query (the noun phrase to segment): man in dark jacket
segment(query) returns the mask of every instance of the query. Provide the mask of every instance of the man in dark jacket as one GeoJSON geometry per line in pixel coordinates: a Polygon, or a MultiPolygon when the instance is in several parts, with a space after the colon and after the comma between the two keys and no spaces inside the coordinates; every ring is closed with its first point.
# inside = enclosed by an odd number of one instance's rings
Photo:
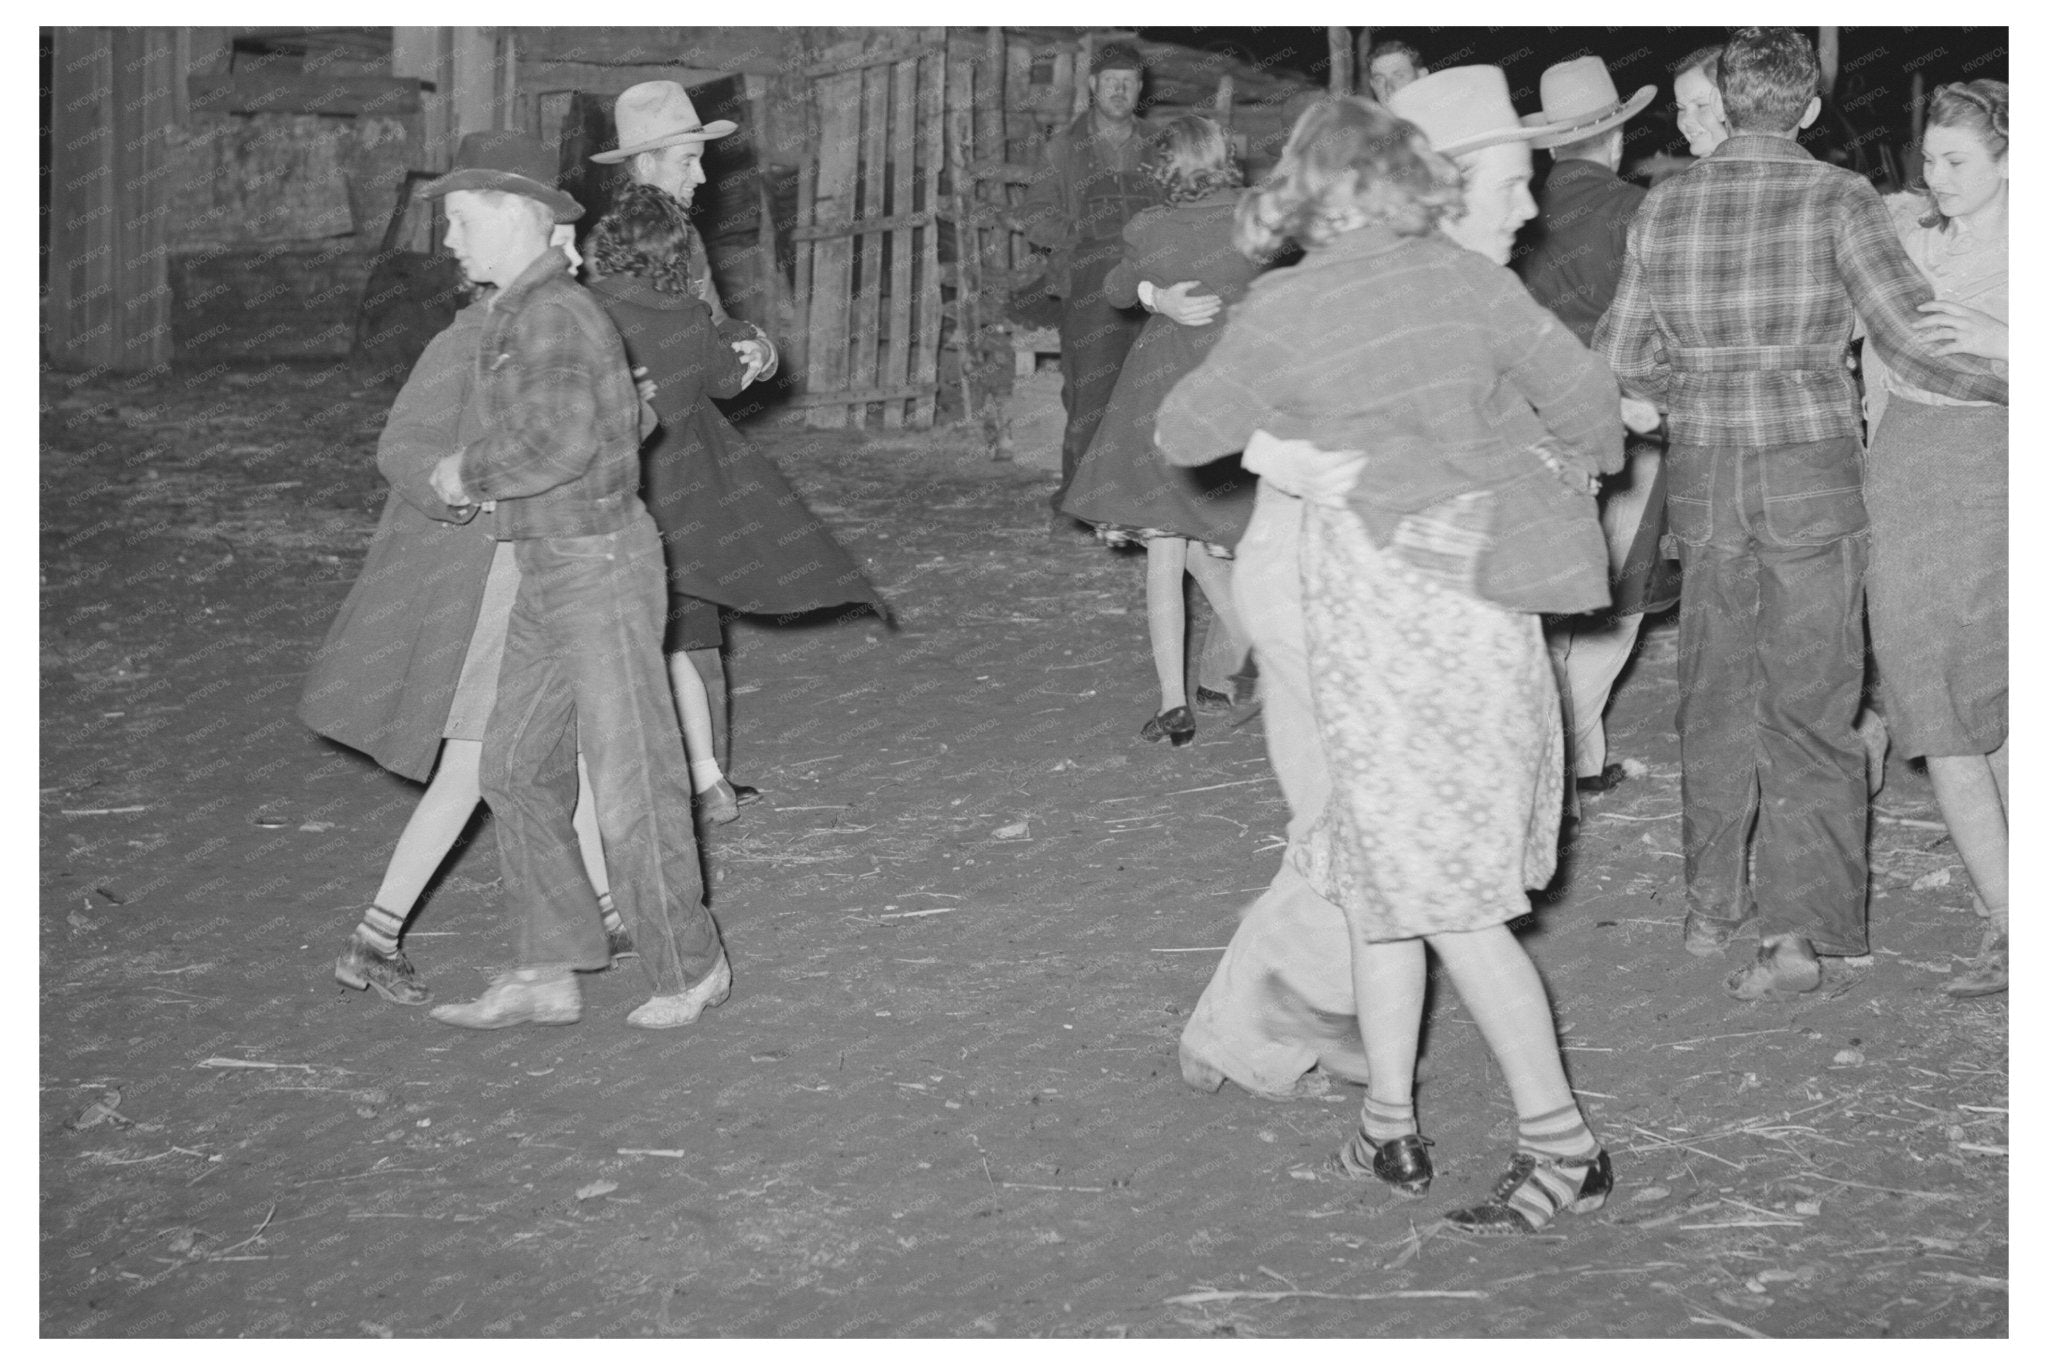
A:
{"type": "Polygon", "coordinates": [[[520,923],[517,969],[498,977],[478,1001],[435,1007],[434,1018],[464,1028],[574,1023],[582,1012],[575,972],[608,966],[611,955],[573,833],[577,750],[586,758],[614,898],[653,984],[653,997],[628,1015],[628,1024],[659,1029],[687,1024],[729,992],[730,970],[703,896],[683,749],[660,653],[666,586],[659,536],[639,497],[639,402],[617,332],[597,302],[569,277],[567,258],[550,243],[556,222],[580,217],[581,206],[553,186],[553,156],[535,139],[500,131],[465,137],[455,170],[424,189],[448,198],[449,248],[473,280],[495,286],[478,353],[478,401],[485,432],[435,466],[430,483],[449,506],[482,505],[492,512],[497,539],[515,541],[520,578],[482,760],[481,788],[497,822],[504,894],[520,923]]]}
{"type": "MultiPolygon", "coordinates": [[[[724,771],[730,764],[729,688],[723,656],[724,628],[720,604],[679,591],[672,594],[664,645],[691,761],[691,776],[701,813],[712,823],[723,824],[739,817],[739,807],[761,798],[755,786],[731,782],[724,771]]],[[[727,119],[703,124],[683,86],[673,81],[650,81],[630,87],[620,95],[613,108],[620,147],[593,155],[591,161],[607,165],[623,163],[634,182],[659,189],[688,209],[698,187],[706,183],[702,156],[708,143],[733,134],[739,126],[727,119]]],[[[780,362],[776,348],[763,328],[728,317],[714,279],[700,234],[691,233],[691,282],[719,325],[743,328],[749,335],[729,342],[747,366],[740,387],[774,376],[780,362]]],[[[699,439],[697,432],[667,432],[667,439],[682,442],[699,439]]]]}
{"type": "MultiPolygon", "coordinates": [[[[1543,122],[1568,122],[1567,132],[1535,141],[1551,152],[1552,168],[1535,197],[1539,209],[1514,264],[1532,295],[1588,346],[1618,284],[1626,255],[1627,229],[1647,191],[1620,179],[1624,124],[1655,97],[1655,85],[1644,86],[1624,103],[1600,57],[1586,56],[1552,66],[1540,78],[1543,122]]],[[[1603,716],[1615,681],[1633,648],[1645,610],[1668,607],[1674,598],[1656,582],[1662,517],[1661,447],[1651,440],[1631,439],[1623,471],[1607,481],[1600,506],[1613,578],[1613,606],[1599,614],[1559,619],[1547,632],[1557,667],[1574,783],[1572,806],[1580,793],[1604,792],[1623,779],[1622,765],[1607,763],[1603,716]]]]}
{"type": "MultiPolygon", "coordinates": [[[[1142,311],[1115,308],[1103,296],[1103,280],[1122,257],[1122,228],[1137,213],[1161,201],[1160,189],[1141,168],[1158,135],[1136,112],[1143,76],[1140,54],[1130,42],[1108,42],[1096,50],[1088,83],[1092,106],[1049,143],[1017,216],[1032,244],[1054,248],[1053,290],[1063,298],[1060,321],[1062,394],[1067,416],[1062,444],[1062,478],[1049,503],[1057,509],[1107,407],[1125,357],[1147,319],[1142,311]]],[[[1079,525],[1055,510],[1054,525],[1079,525]]]]}

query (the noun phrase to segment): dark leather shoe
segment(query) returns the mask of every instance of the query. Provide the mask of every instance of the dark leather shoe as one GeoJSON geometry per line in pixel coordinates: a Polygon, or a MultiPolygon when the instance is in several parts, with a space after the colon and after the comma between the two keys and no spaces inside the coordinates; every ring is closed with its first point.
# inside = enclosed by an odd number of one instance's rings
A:
{"type": "Polygon", "coordinates": [[[1145,723],[1140,732],[1140,737],[1148,742],[1156,742],[1162,738],[1169,739],[1174,747],[1184,747],[1192,742],[1196,733],[1196,725],[1192,711],[1184,705],[1157,714],[1145,723]]]}
{"type": "Polygon", "coordinates": [[[1627,779],[1627,772],[1621,763],[1609,763],[1597,776],[1576,778],[1575,789],[1582,794],[1601,794],[1609,791],[1627,779]]]}
{"type": "Polygon", "coordinates": [[[1337,1173],[1348,1178],[1361,1179],[1370,1174],[1404,1197],[1419,1198],[1425,1195],[1433,1178],[1433,1165],[1426,1149],[1433,1143],[1418,1134],[1406,1134],[1379,1144],[1359,1129],[1333,1159],[1337,1173]]]}
{"type": "Polygon", "coordinates": [[[1205,687],[1198,687],[1193,702],[1194,708],[1199,711],[1213,713],[1229,712],[1234,704],[1230,696],[1217,690],[1205,687]]]}
{"type": "Polygon", "coordinates": [[[418,976],[401,948],[388,956],[376,951],[352,933],[343,952],[335,962],[335,978],[339,983],[357,990],[373,989],[386,1000],[399,1005],[413,1006],[427,1004],[431,999],[431,990],[418,976]]]}
{"type": "Polygon", "coordinates": [[[756,803],[762,799],[761,791],[756,787],[732,782],[731,787],[734,794],[735,805],[744,806],[756,803]]]}
{"type": "Polygon", "coordinates": [[[1487,1202],[1446,1215],[1446,1221],[1461,1230],[1475,1233],[1519,1235],[1539,1232],[1558,1212],[1587,1213],[1602,1207],[1615,1185],[1609,1155],[1602,1149],[1588,1160],[1571,1162],[1519,1152],[1512,1156],[1509,1171],[1498,1181],[1487,1202]]]}

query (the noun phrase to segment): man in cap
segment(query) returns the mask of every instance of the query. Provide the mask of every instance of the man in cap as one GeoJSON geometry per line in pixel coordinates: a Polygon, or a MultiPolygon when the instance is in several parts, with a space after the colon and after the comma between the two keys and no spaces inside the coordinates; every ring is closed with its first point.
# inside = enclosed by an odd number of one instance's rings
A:
{"type": "MultiPolygon", "coordinates": [[[[1540,77],[1541,112],[1527,121],[1565,125],[1563,131],[1535,139],[1533,146],[1550,150],[1552,166],[1536,196],[1538,214],[1525,231],[1526,247],[1513,263],[1531,294],[1588,346],[1616,290],[1626,255],[1627,229],[1646,191],[1621,179],[1623,125],[1652,101],[1657,87],[1647,84],[1623,102],[1602,59],[1588,55],[1551,66],[1540,77]]],[[[1575,781],[1572,796],[1607,791],[1624,777],[1622,765],[1607,763],[1603,715],[1615,680],[1633,648],[1644,613],[1676,602],[1657,570],[1662,519],[1661,448],[1649,440],[1631,439],[1624,471],[1607,481],[1601,511],[1614,581],[1612,607],[1596,615],[1561,619],[1547,632],[1560,675],[1560,692],[1575,781]]]]}
{"type": "Polygon", "coordinates": [[[1420,62],[1420,54],[1414,47],[1400,40],[1389,40],[1373,46],[1367,62],[1367,82],[1374,100],[1385,105],[1396,92],[1429,73],[1429,69],[1420,62]]]}
{"type": "Polygon", "coordinates": [[[1758,920],[1761,949],[1724,984],[1740,1000],[1818,989],[1822,956],[1866,954],[1868,789],[1864,748],[1853,727],[1864,693],[1863,572],[1868,551],[1858,394],[1847,351],[1853,321],[1862,319],[1879,354],[1914,385],[1953,397],[2004,404],[2009,396],[2002,365],[1934,353],[1913,326],[1933,292],[1903,250],[1886,209],[1866,179],[1813,159],[1796,138],[1820,113],[1818,63],[1808,39],[1791,28],[1740,28],[1723,50],[1718,82],[1730,136],[1690,169],[1651,190],[1631,223],[1624,273],[1595,339],[1626,391],[1668,412],[1668,512],[1683,564],[1679,651],[1682,824],[1688,909],[1684,946],[1698,956],[1720,952],[1749,918],[1758,920]]]}
{"type": "MultiPolygon", "coordinates": [[[[738,807],[760,799],[756,787],[731,783],[724,772],[730,760],[729,693],[723,654],[723,622],[719,604],[678,592],[671,599],[677,616],[667,630],[668,667],[690,751],[692,785],[706,819],[722,824],[738,817],[738,807]]],[[[619,147],[592,155],[591,161],[609,166],[624,163],[633,181],[661,190],[688,210],[698,187],[707,182],[702,163],[705,144],[733,134],[738,126],[728,119],[702,123],[686,90],[677,81],[657,80],[631,86],[616,99],[614,115],[619,147]]],[[[780,361],[775,347],[763,328],[728,317],[712,275],[701,234],[691,235],[689,270],[695,293],[711,307],[714,323],[729,331],[734,325],[751,331],[753,336],[730,343],[748,365],[742,387],[774,375],[780,361]]],[[[671,433],[672,439],[690,440],[691,433],[671,433]]]]}
{"type": "MultiPolygon", "coordinates": [[[[1062,392],[1067,417],[1062,444],[1062,479],[1050,500],[1053,530],[1079,525],[1056,510],[1092,438],[1115,387],[1124,358],[1147,320],[1142,311],[1118,309],[1104,298],[1102,284],[1123,253],[1122,228],[1135,214],[1162,201],[1159,188],[1141,168],[1158,135],[1136,112],[1143,79],[1142,59],[1133,43],[1112,40],[1095,50],[1088,82],[1091,106],[1047,144],[1017,217],[1029,242],[1054,249],[1053,291],[1062,295],[1060,323],[1062,392]]],[[[1172,305],[1162,291],[1161,312],[1172,305]]]]}
{"type": "Polygon", "coordinates": [[[666,585],[658,534],[637,493],[640,401],[617,333],[601,307],[569,276],[567,256],[550,243],[557,223],[581,217],[581,205],[553,186],[554,158],[539,141],[506,131],[465,136],[454,169],[422,190],[447,199],[448,246],[472,280],[495,287],[478,350],[477,380],[485,433],[437,464],[430,483],[447,505],[492,507],[496,537],[515,542],[520,578],[482,760],[481,788],[497,822],[504,894],[519,922],[518,963],[474,1002],[435,1007],[436,1020],[466,1028],[574,1023],[582,1012],[575,971],[607,967],[611,955],[572,828],[579,746],[587,763],[614,898],[653,984],[653,997],[628,1015],[628,1024],[656,1029],[687,1024],[730,991],[730,970],[703,896],[682,747],[659,654],[666,585]]]}

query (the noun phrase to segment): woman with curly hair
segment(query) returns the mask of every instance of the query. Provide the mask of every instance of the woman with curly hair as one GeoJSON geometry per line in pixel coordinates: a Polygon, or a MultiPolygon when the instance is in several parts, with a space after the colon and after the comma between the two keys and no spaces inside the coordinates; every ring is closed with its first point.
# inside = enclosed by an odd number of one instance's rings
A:
{"type": "Polygon", "coordinates": [[[1623,454],[1617,387],[1609,369],[1542,308],[1504,267],[1518,226],[1530,217],[1528,140],[1555,130],[1518,122],[1499,69],[1467,66],[1421,78],[1392,97],[1414,123],[1360,99],[1327,100],[1302,116],[1272,177],[1240,207],[1238,243],[1249,255],[1291,238],[1307,247],[1304,263],[1257,281],[1203,365],[1172,392],[1160,414],[1159,443],[1175,463],[1198,463],[1240,447],[1261,480],[1257,513],[1239,549],[1238,600],[1259,652],[1270,726],[1313,727],[1320,770],[1287,792],[1296,815],[1287,859],[1310,890],[1340,911],[1369,1083],[1357,1133],[1338,1155],[1337,1169],[1419,1197],[1434,1174],[1412,1103],[1428,946],[1435,949],[1505,1076],[1520,1120],[1517,1149],[1490,1200],[1449,1216],[1470,1231],[1532,1233],[1561,1211],[1599,1208],[1614,1177],[1564,1078],[1546,990],[1507,922],[1529,913],[1528,892],[1553,874],[1563,784],[1562,720],[1538,613],[1582,611],[1607,604],[1607,557],[1590,490],[1623,454]]]}
{"type": "MultiPolygon", "coordinates": [[[[1943,816],[1970,878],[1986,931],[1977,962],[1946,985],[1951,996],[1979,996],[2007,989],[2008,831],[2008,412],[2004,406],[1953,399],[1909,385],[1865,345],[1866,412],[1872,432],[1864,486],[1871,541],[1866,587],[1871,639],[1891,738],[1906,757],[1924,758],[1943,816]]],[[[1928,103],[1920,191],[1888,199],[1907,254],[1936,291],[1917,327],[1939,353],[2007,359],[2008,277],[2008,86],[1982,79],[1939,87],[1928,103]]]]}
{"type": "MultiPolygon", "coordinates": [[[[1095,526],[1109,544],[1142,542],[1147,555],[1147,623],[1160,697],[1158,712],[1140,729],[1141,738],[1183,746],[1195,738],[1196,724],[1186,693],[1186,607],[1183,578],[1190,575],[1207,596],[1241,663],[1247,649],[1230,596],[1228,555],[1249,521],[1254,480],[1229,459],[1194,471],[1175,468],[1161,460],[1151,440],[1154,422],[1164,395],[1206,355],[1221,330],[1207,321],[1185,326],[1162,311],[1148,322],[1126,359],[1104,416],[1060,509],[1095,526]]],[[[1232,246],[1234,215],[1244,178],[1226,133],[1210,119],[1187,115],[1169,123],[1146,167],[1165,192],[1166,204],[1138,213],[1124,229],[1125,255],[1105,280],[1105,296],[1114,307],[1152,306],[1162,292],[1215,297],[1220,307],[1239,301],[1264,262],[1246,258],[1232,246]]]]}
{"type": "Polygon", "coordinates": [[[722,824],[738,816],[738,799],[717,758],[709,693],[689,654],[700,615],[715,604],[740,611],[789,614],[858,601],[882,610],[881,599],[850,557],[772,463],[730,425],[710,400],[735,395],[746,373],[728,343],[755,335],[744,323],[717,324],[691,273],[692,226],[684,203],[653,185],[633,183],[621,190],[589,238],[590,286],[617,326],[633,366],[646,368],[660,425],[643,447],[643,497],[662,534],[670,582],[670,637],[664,645],[699,808],[706,821],[722,824]]]}

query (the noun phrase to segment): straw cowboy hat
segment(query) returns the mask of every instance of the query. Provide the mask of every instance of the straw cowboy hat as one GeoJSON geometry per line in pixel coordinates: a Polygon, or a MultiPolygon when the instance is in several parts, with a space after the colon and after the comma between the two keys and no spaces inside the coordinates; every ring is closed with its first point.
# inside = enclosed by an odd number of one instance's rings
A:
{"type": "Polygon", "coordinates": [[[1643,110],[1657,94],[1655,83],[1643,86],[1624,104],[1603,61],[1595,56],[1584,56],[1551,66],[1542,73],[1539,82],[1541,113],[1527,117],[1524,122],[1568,125],[1561,130],[1535,139],[1533,146],[1545,149],[1591,138],[1618,127],[1643,110]]]}
{"type": "Polygon", "coordinates": [[[631,156],[683,143],[701,143],[722,138],[737,130],[738,125],[730,120],[718,120],[706,125],[701,122],[685,89],[674,81],[651,81],[631,86],[618,97],[615,106],[615,119],[620,146],[615,150],[595,154],[589,159],[600,164],[615,164],[631,156]]]}
{"type": "Polygon", "coordinates": [[[422,186],[418,194],[423,198],[439,197],[457,191],[503,191],[534,199],[550,209],[558,223],[572,222],[581,217],[584,210],[576,199],[556,187],[557,164],[555,155],[537,139],[507,130],[473,132],[462,137],[452,171],[422,186]]]}
{"type": "Polygon", "coordinates": [[[1531,140],[1557,131],[1563,126],[1543,122],[1527,125],[1515,114],[1504,72],[1496,66],[1470,65],[1449,68],[1421,77],[1394,93],[1387,101],[1388,110],[1419,127],[1439,154],[1454,156],[1498,144],[1531,140]]]}

